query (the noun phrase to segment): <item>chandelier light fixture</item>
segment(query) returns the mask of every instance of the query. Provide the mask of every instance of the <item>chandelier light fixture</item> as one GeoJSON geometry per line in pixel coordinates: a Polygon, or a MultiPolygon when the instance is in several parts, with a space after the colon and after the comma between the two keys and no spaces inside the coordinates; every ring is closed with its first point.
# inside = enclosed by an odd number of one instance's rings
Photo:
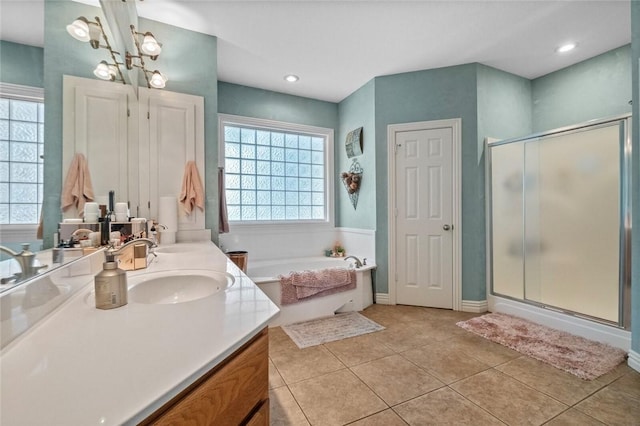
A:
{"type": "Polygon", "coordinates": [[[145,79],[149,88],[164,88],[168,79],[167,77],[157,70],[152,71],[146,68],[144,57],[147,57],[155,62],[162,50],[162,44],[157,41],[154,35],[150,32],[137,32],[134,25],[130,25],[131,34],[133,39],[136,50],[136,54],[127,51],[125,55],[125,67],[130,70],[135,67],[141,69],[145,79]]]}
{"type": "Polygon", "coordinates": [[[95,16],[95,21],[90,21],[82,15],[66,27],[68,33],[77,40],[84,42],[88,42],[93,49],[103,48],[109,51],[112,63],[103,60],[99,63],[94,71],[94,75],[100,79],[113,81],[120,80],[124,84],[126,83],[123,75],[120,66],[125,64],[116,60],[116,56],[121,54],[113,49],[110,44],[99,17],[95,16]]]}

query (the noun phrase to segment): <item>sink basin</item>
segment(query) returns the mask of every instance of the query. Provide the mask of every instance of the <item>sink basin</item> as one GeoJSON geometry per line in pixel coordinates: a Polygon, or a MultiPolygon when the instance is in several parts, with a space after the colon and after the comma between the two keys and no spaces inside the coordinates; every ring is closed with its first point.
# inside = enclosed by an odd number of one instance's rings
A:
{"type": "Polygon", "coordinates": [[[163,246],[161,245],[154,250],[157,253],[177,254],[193,252],[199,250],[202,246],[195,244],[172,244],[174,245],[163,246]]]}
{"type": "Polygon", "coordinates": [[[182,303],[197,300],[225,290],[234,284],[234,277],[228,273],[203,270],[185,270],[169,272],[161,272],[144,274],[134,277],[130,277],[128,281],[130,286],[128,294],[129,302],[145,304],[171,304],[182,303]]]}

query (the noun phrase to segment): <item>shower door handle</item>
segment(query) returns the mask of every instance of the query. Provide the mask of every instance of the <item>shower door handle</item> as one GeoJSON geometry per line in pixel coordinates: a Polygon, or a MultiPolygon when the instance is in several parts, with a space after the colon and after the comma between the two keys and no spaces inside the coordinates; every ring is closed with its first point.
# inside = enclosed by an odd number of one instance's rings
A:
{"type": "Polygon", "coordinates": [[[453,229],[453,225],[449,226],[451,225],[446,224],[443,226],[443,230],[448,231],[452,229],[453,229]]]}

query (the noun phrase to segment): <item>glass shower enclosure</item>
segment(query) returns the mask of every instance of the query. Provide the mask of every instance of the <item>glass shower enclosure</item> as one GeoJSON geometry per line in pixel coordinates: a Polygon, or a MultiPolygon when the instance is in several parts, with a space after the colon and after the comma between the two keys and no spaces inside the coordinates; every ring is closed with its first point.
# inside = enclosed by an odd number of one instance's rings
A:
{"type": "Polygon", "coordinates": [[[631,219],[630,196],[631,163],[630,116],[623,116],[515,139],[487,143],[489,265],[492,294],[624,328],[629,328],[631,245],[631,219]]]}

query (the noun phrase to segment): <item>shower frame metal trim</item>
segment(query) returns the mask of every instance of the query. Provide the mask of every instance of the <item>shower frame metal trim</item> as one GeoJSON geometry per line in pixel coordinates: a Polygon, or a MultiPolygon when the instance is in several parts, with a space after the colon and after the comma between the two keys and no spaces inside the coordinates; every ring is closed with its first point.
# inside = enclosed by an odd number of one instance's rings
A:
{"type": "MultiPolygon", "coordinates": [[[[485,169],[486,212],[487,252],[487,276],[490,294],[511,300],[553,311],[624,329],[629,331],[631,324],[631,231],[632,221],[631,198],[632,151],[631,134],[631,114],[624,114],[605,119],[592,120],[575,125],[568,126],[515,138],[500,140],[485,138],[485,144],[486,164],[485,169]],[[498,146],[519,142],[524,143],[531,140],[553,135],[570,134],[584,129],[608,126],[617,121],[620,125],[620,215],[619,238],[619,292],[618,321],[614,322],[569,310],[526,299],[526,285],[523,291],[523,299],[494,292],[493,283],[493,243],[492,174],[493,170],[491,148],[498,146]]],[[[526,254],[523,250],[523,283],[524,281],[524,259],[526,254]]]]}

